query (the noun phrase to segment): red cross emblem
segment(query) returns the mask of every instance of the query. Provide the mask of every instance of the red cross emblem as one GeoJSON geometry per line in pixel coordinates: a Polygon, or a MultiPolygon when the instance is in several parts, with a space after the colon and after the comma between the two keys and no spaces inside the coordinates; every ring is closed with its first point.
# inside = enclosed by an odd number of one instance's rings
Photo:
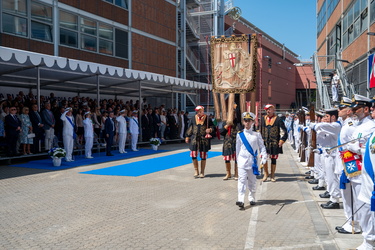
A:
{"type": "Polygon", "coordinates": [[[229,59],[230,61],[231,67],[235,67],[235,61],[236,57],[234,53],[230,53],[229,55],[229,59]]]}

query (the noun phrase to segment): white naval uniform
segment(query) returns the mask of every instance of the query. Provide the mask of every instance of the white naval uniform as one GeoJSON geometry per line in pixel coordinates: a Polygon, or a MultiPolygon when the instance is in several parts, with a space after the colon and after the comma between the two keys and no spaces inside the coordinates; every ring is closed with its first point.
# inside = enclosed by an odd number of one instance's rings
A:
{"type": "Polygon", "coordinates": [[[324,169],[326,182],[327,182],[327,190],[330,195],[330,201],[334,203],[338,203],[341,196],[341,193],[339,187],[339,182],[341,174],[341,169],[343,168],[338,168],[337,165],[336,157],[338,157],[338,151],[336,150],[329,154],[325,150],[325,149],[333,147],[337,145],[338,135],[341,129],[341,122],[336,122],[328,123],[325,122],[316,124],[314,128],[318,134],[320,132],[321,139],[318,145],[323,148],[322,152],[323,157],[321,158],[321,162],[324,169]]]}
{"type": "Polygon", "coordinates": [[[364,206],[362,207],[362,211],[360,219],[360,224],[362,228],[363,233],[362,234],[364,238],[364,243],[362,244],[362,248],[360,247],[357,249],[375,249],[375,212],[371,210],[370,203],[371,205],[371,200],[372,192],[375,192],[375,177],[373,181],[366,169],[372,169],[373,173],[375,172],[375,154],[371,152],[371,147],[374,147],[375,138],[375,134],[374,132],[370,138],[369,137],[369,142],[365,149],[366,150],[362,167],[362,183],[358,197],[360,201],[364,202],[364,206]],[[366,159],[368,155],[369,159],[366,159]]]}
{"type": "Polygon", "coordinates": [[[121,115],[116,118],[118,126],[118,130],[117,130],[119,134],[119,152],[122,153],[126,153],[125,148],[127,133],[127,127],[126,120],[124,116],[121,115]]]}
{"type": "Polygon", "coordinates": [[[66,152],[66,156],[65,158],[67,162],[73,161],[72,157],[74,142],[73,133],[74,135],[74,117],[72,116],[69,117],[67,116],[66,115],[68,111],[65,111],[61,116],[60,118],[63,122],[63,140],[64,148],[66,152]],[[70,123],[68,119],[71,119],[69,120],[73,123],[70,123]]]}
{"type": "MultiPolygon", "coordinates": [[[[241,138],[239,134],[237,134],[236,139],[236,153],[238,168],[238,201],[245,203],[244,202],[247,184],[249,191],[248,197],[249,201],[255,201],[256,183],[256,177],[253,173],[252,165],[254,161],[253,157],[247,149],[243,143],[241,138]]],[[[254,153],[258,151],[258,155],[262,155],[263,159],[267,159],[267,154],[261,134],[252,130],[252,128],[248,129],[250,130],[244,129],[243,132],[247,140],[251,146],[254,153]]]]}
{"type": "Polygon", "coordinates": [[[139,131],[138,118],[134,117],[131,117],[129,123],[129,132],[131,135],[131,148],[133,151],[137,151],[137,146],[139,131]]]}
{"type": "MultiPolygon", "coordinates": [[[[354,225],[354,232],[360,232],[361,230],[359,226],[358,217],[357,215],[354,215],[354,219],[353,222],[351,217],[353,212],[357,210],[355,205],[354,200],[357,200],[356,195],[359,191],[357,183],[347,183],[345,189],[340,189],[342,197],[343,208],[346,218],[346,222],[343,227],[347,232],[352,232],[352,222],[354,225]],[[352,195],[353,193],[353,206],[354,210],[352,210],[352,195]]],[[[353,134],[356,128],[355,122],[349,117],[342,121],[342,128],[339,135],[339,139],[338,144],[342,144],[347,142],[353,139],[353,134]]],[[[344,166],[341,157],[337,157],[337,165],[342,168],[342,172],[344,166]]],[[[347,146],[345,145],[338,150],[343,151],[348,150],[347,146]]]]}
{"type": "Polygon", "coordinates": [[[92,149],[93,145],[94,131],[93,129],[94,125],[91,119],[89,118],[85,118],[83,121],[84,130],[85,146],[85,157],[87,158],[91,158],[92,156],[92,149]]]}
{"type": "Polygon", "coordinates": [[[297,153],[300,147],[301,141],[300,134],[299,123],[299,119],[296,119],[294,122],[294,128],[293,132],[294,131],[295,146],[295,150],[297,153]]]}

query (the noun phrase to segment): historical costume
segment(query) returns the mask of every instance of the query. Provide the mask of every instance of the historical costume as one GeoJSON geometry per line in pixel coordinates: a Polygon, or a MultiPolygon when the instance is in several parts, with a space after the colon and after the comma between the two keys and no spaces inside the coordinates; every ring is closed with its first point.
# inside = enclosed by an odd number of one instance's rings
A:
{"type": "Polygon", "coordinates": [[[191,122],[186,134],[185,142],[190,143],[189,148],[191,150],[190,155],[192,159],[195,171],[194,177],[204,178],[204,174],[206,163],[207,153],[211,148],[211,143],[210,141],[211,137],[210,133],[214,132],[213,124],[211,119],[208,119],[208,116],[204,114],[204,106],[198,106],[194,109],[197,113],[191,122]],[[201,164],[201,169],[199,175],[198,162],[197,158],[198,156],[198,152],[200,152],[201,164]]]}
{"type": "MultiPolygon", "coordinates": [[[[268,104],[264,107],[267,113],[261,120],[261,131],[262,137],[264,141],[267,152],[271,159],[271,181],[276,181],[275,176],[276,166],[276,162],[279,153],[283,153],[282,148],[283,143],[287,140],[288,136],[287,130],[283,121],[281,118],[275,115],[275,108],[272,104],[268,104]]],[[[268,169],[268,163],[266,162],[263,166],[264,170],[264,174],[263,181],[267,180],[269,174],[268,169]]]]}

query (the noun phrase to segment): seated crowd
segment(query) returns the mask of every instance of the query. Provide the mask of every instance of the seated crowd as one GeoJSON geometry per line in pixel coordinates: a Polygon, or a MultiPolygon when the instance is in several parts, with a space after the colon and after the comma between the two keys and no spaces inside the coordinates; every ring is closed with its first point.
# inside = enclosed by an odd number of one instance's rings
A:
{"type": "Polygon", "coordinates": [[[141,141],[146,142],[155,137],[162,140],[171,139],[183,139],[188,126],[189,119],[188,112],[180,111],[176,109],[166,109],[164,104],[156,107],[146,103],[145,97],[141,103],[137,99],[134,103],[133,100],[126,101],[114,99],[103,99],[99,101],[86,97],[55,97],[54,92],[47,96],[40,96],[40,113],[36,98],[31,91],[27,96],[21,91],[16,96],[7,94],[5,99],[3,94],[0,94],[0,146],[8,157],[46,152],[54,146],[63,146],[63,122],[61,118],[67,108],[72,108],[73,122],[75,134],[77,135],[74,142],[75,147],[79,147],[84,144],[84,125],[85,115],[89,112],[93,125],[94,137],[105,139],[106,135],[104,131],[106,118],[112,117],[116,129],[113,140],[117,143],[118,135],[117,131],[118,123],[116,118],[125,112],[125,119],[128,126],[132,115],[137,114],[142,133],[141,141]]]}

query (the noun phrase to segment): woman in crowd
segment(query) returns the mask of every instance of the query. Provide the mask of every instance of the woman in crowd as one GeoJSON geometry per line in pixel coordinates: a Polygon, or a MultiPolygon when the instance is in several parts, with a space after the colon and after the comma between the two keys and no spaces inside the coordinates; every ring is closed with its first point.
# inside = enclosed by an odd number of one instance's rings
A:
{"type": "Polygon", "coordinates": [[[163,140],[165,140],[165,136],[164,136],[167,124],[166,113],[165,109],[164,111],[162,111],[160,116],[161,122],[161,129],[160,127],[161,132],[160,130],[161,136],[161,140],[165,141],[163,140]]]}
{"type": "Polygon", "coordinates": [[[78,144],[82,145],[83,143],[84,128],[83,123],[83,111],[82,109],[78,109],[75,119],[76,128],[76,132],[78,141],[78,144]]]}
{"type": "Polygon", "coordinates": [[[100,137],[101,125],[101,118],[102,116],[100,111],[100,107],[95,107],[97,108],[93,109],[92,118],[94,126],[94,133],[99,137],[100,137]]]}
{"type": "Polygon", "coordinates": [[[22,110],[22,115],[21,113],[20,118],[22,125],[20,136],[20,141],[22,145],[23,143],[23,155],[32,154],[30,149],[30,145],[33,144],[33,138],[29,138],[29,133],[30,135],[33,131],[32,125],[31,121],[29,117],[29,108],[25,107],[22,110]]]}

